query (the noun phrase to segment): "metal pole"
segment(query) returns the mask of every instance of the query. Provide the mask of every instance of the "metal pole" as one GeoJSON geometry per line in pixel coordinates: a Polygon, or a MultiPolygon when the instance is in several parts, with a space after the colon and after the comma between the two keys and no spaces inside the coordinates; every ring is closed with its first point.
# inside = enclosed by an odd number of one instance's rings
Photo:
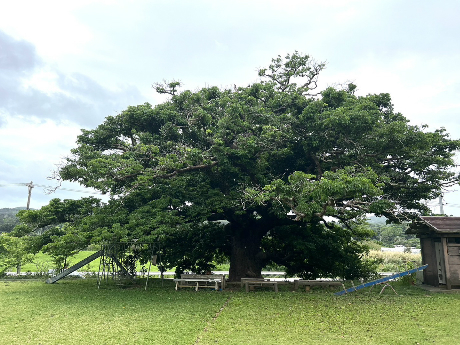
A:
{"type": "MultiPolygon", "coordinates": [[[[147,277],[146,281],[145,290],[147,290],[147,288],[150,272],[152,264],[152,261],[154,261],[154,251],[156,248],[157,247],[153,244],[149,244],[152,250],[151,251],[151,256],[149,262],[149,268],[147,273],[147,277]]],[[[155,265],[156,263],[156,257],[155,259],[155,265]]]]}
{"type": "Polygon", "coordinates": [[[101,266],[103,263],[103,262],[105,255],[105,249],[104,245],[101,245],[101,248],[102,254],[100,258],[100,262],[98,272],[97,278],[97,282],[98,290],[100,287],[100,283],[102,279],[101,272],[101,266]]]}

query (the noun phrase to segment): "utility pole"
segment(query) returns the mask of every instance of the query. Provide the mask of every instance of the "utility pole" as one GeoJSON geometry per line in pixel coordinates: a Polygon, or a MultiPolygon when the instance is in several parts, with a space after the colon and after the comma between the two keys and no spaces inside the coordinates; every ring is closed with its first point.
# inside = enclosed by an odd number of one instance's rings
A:
{"type": "Polygon", "coordinates": [[[27,208],[25,209],[29,210],[30,202],[31,198],[31,194],[32,190],[34,187],[32,180],[28,185],[27,183],[28,189],[28,195],[27,208]]]}
{"type": "Polygon", "coordinates": [[[439,197],[439,201],[440,213],[442,215],[444,214],[443,203],[443,198],[442,193],[439,197]]]}
{"type": "MultiPolygon", "coordinates": [[[[29,184],[26,184],[27,187],[28,185],[28,198],[27,205],[26,209],[29,210],[30,206],[31,194],[32,190],[34,187],[32,180],[29,184]]],[[[20,259],[16,266],[16,273],[19,277],[21,270],[21,264],[22,259],[20,259]]]]}

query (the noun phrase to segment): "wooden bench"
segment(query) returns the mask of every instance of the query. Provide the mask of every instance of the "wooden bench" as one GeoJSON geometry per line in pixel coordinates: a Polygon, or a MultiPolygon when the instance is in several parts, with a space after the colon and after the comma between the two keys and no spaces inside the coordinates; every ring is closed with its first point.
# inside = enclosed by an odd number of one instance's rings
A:
{"type": "Polygon", "coordinates": [[[269,287],[273,287],[275,292],[278,292],[278,282],[276,281],[270,281],[269,279],[257,278],[241,278],[241,287],[245,286],[246,293],[247,291],[248,293],[250,289],[250,287],[252,291],[254,287],[263,287],[267,286],[269,287]]]}
{"type": "Polygon", "coordinates": [[[195,288],[196,292],[200,288],[213,288],[216,290],[225,289],[225,275],[221,274],[199,275],[201,274],[181,274],[181,279],[174,279],[175,284],[175,290],[178,290],[180,288],[195,288]]]}
{"type": "Polygon", "coordinates": [[[297,290],[301,284],[302,285],[305,286],[306,291],[309,291],[312,286],[320,286],[324,288],[329,287],[342,286],[342,282],[341,281],[327,280],[295,280],[294,283],[294,290],[297,290]]]}

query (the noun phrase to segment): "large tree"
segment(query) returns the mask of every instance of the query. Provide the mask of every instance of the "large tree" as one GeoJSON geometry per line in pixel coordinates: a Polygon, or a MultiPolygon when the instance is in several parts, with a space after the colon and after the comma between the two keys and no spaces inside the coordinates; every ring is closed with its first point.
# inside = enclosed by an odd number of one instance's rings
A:
{"type": "Polygon", "coordinates": [[[180,82],[154,85],[156,91],[170,95],[169,100],[154,107],[147,103],[130,107],[116,116],[110,116],[94,130],[82,130],[75,148],[59,170],[59,177],[111,194],[111,200],[105,205],[98,205],[91,212],[71,220],[74,227],[89,241],[138,239],[162,241],[166,265],[201,270],[211,269],[213,259],[230,258],[230,281],[248,276],[260,276],[261,268],[269,262],[285,265],[289,273],[310,277],[331,274],[347,276],[359,275],[361,246],[358,241],[365,234],[352,225],[368,213],[386,216],[393,220],[405,219],[415,212],[428,212],[422,201],[437,197],[446,186],[458,183],[458,176],[452,173],[453,155],[460,146],[460,142],[450,138],[443,128],[430,133],[426,127],[412,126],[402,114],[394,112],[389,93],[356,97],[354,84],[317,91],[317,79],[324,65],[296,52],[290,56],[274,58],[268,68],[259,70],[260,81],[245,87],[226,89],[211,87],[195,91],[179,91],[180,82]]]}

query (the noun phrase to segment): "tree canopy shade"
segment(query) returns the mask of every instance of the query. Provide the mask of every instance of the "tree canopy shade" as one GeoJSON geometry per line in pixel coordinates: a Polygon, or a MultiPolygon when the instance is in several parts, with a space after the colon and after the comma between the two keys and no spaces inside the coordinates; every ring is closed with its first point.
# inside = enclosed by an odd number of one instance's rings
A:
{"type": "Polygon", "coordinates": [[[437,197],[444,187],[458,183],[458,177],[449,170],[454,166],[453,155],[460,146],[460,141],[450,139],[444,128],[431,132],[425,127],[411,126],[403,115],[394,111],[389,94],[355,96],[356,85],[350,84],[343,88],[329,88],[316,93],[317,77],[325,65],[297,52],[273,60],[269,67],[259,71],[260,82],[232,89],[204,88],[198,91],[179,91],[180,82],[154,86],[158,92],[171,94],[169,100],[154,107],[147,103],[130,107],[116,116],[110,116],[94,130],[83,130],[71,155],[59,170],[60,179],[76,182],[112,195],[108,204],[95,203],[90,200],[73,201],[75,207],[60,219],[56,216],[72,202],[55,200],[41,210],[21,213],[23,220],[28,219],[29,231],[37,227],[40,219],[46,219],[39,226],[65,221],[85,243],[107,240],[159,240],[163,243],[165,265],[205,272],[212,267],[212,262],[224,258],[230,259],[230,280],[259,276],[262,267],[271,262],[285,266],[289,273],[309,278],[330,274],[351,277],[364,273],[359,255],[365,250],[358,241],[369,234],[352,225],[369,213],[386,216],[392,220],[405,219],[417,212],[429,212],[421,201],[437,197]]]}

